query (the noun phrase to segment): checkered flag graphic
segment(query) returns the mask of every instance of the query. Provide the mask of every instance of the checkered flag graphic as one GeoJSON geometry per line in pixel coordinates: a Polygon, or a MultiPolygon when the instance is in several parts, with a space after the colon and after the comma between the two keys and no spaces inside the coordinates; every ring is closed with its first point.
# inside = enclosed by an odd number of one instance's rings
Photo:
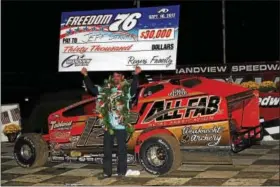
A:
{"type": "Polygon", "coordinates": [[[12,109],[11,112],[12,117],[13,121],[19,121],[20,119],[20,112],[19,108],[14,108],[16,109],[12,109]]]}
{"type": "Polygon", "coordinates": [[[1,114],[1,121],[3,125],[6,124],[10,123],[10,119],[7,111],[3,112],[1,114]]]}

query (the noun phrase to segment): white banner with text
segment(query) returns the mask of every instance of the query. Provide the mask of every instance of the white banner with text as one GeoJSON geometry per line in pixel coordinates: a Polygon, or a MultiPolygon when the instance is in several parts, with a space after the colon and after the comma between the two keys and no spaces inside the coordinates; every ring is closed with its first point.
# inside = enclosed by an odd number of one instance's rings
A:
{"type": "Polygon", "coordinates": [[[63,12],[61,20],[59,60],[59,72],[70,72],[79,71],[85,66],[89,71],[126,71],[133,70],[136,65],[140,65],[143,70],[176,70],[177,45],[179,26],[179,6],[168,6],[166,7],[138,8],[132,9],[105,10],[95,11],[63,12]]]}

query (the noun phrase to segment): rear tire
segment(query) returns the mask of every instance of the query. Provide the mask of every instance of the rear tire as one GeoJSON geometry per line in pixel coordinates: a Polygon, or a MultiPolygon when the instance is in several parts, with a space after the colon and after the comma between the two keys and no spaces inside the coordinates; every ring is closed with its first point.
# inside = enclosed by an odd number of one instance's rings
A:
{"type": "Polygon", "coordinates": [[[177,169],[181,166],[182,160],[181,156],[181,152],[179,143],[175,138],[170,135],[165,134],[161,134],[152,137],[145,141],[141,147],[140,152],[140,162],[147,172],[148,172],[155,175],[161,175],[169,173],[177,169]],[[151,151],[154,151],[154,155],[152,155],[151,151]],[[154,161],[152,160],[155,159],[154,161]]]}
{"type": "MultiPolygon", "coordinates": [[[[234,153],[238,153],[242,151],[243,149],[244,151],[244,147],[240,146],[239,145],[235,143],[239,137],[238,135],[231,135],[231,151],[234,153]]],[[[241,141],[240,139],[239,141],[241,141]]]]}
{"type": "Polygon", "coordinates": [[[14,148],[14,157],[19,166],[26,168],[33,168],[42,166],[47,162],[49,154],[48,144],[43,140],[40,134],[30,133],[26,134],[23,134],[16,140],[14,148]]]}

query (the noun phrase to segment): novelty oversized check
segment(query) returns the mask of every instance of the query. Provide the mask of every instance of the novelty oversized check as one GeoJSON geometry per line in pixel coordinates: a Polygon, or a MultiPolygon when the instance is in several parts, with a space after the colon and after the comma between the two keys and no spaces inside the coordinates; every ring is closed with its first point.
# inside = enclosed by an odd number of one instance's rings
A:
{"type": "Polygon", "coordinates": [[[60,36],[59,69],[60,72],[80,71],[82,67],[86,67],[90,71],[112,71],[119,70],[124,71],[129,70],[133,70],[136,65],[140,65],[143,70],[176,70],[176,65],[177,45],[179,25],[179,6],[167,6],[165,7],[139,8],[131,9],[106,10],[94,11],[66,12],[62,13],[60,36]]]}

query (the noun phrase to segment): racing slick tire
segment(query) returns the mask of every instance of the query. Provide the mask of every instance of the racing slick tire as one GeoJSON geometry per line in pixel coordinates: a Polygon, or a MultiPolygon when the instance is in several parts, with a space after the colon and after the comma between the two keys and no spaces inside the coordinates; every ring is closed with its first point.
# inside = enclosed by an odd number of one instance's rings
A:
{"type": "Polygon", "coordinates": [[[14,157],[18,165],[25,168],[33,168],[43,166],[48,160],[49,152],[48,145],[42,138],[40,134],[33,133],[29,133],[27,134],[22,134],[16,141],[14,147],[14,157]]]}
{"type": "Polygon", "coordinates": [[[160,135],[153,136],[145,141],[144,142],[140,149],[140,162],[146,171],[152,174],[157,175],[161,175],[169,173],[177,169],[181,166],[182,161],[180,147],[179,142],[173,137],[171,135],[159,134],[160,135]]]}

